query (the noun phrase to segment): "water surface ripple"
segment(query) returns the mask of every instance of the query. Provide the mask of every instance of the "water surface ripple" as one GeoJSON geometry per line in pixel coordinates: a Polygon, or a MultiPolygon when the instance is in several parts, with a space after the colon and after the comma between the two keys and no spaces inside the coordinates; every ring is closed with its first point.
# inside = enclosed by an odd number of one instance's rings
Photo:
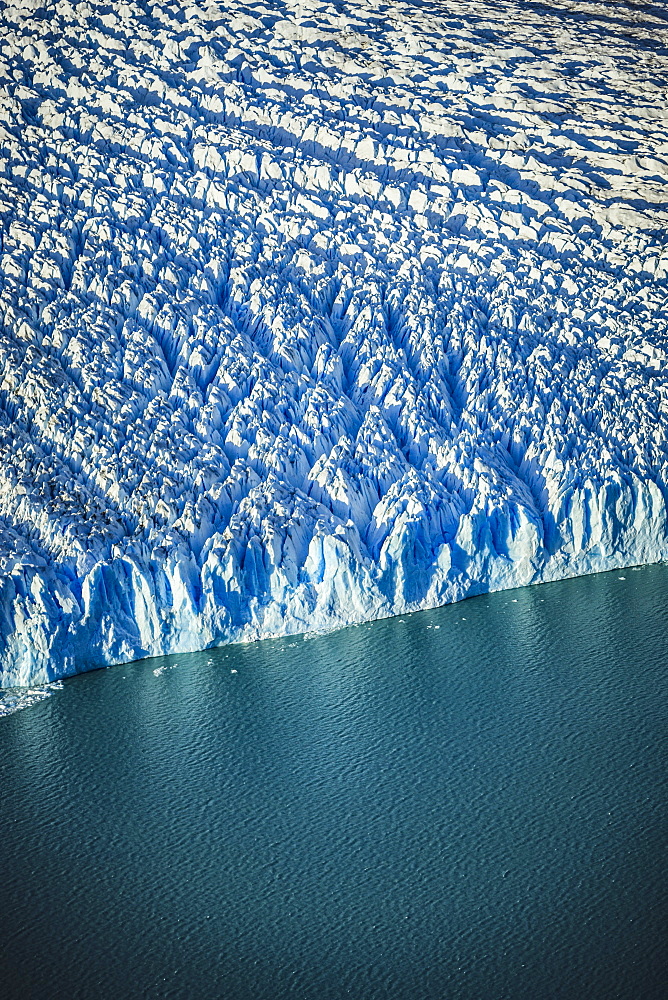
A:
{"type": "Polygon", "coordinates": [[[666,967],[667,764],[665,676],[668,663],[668,567],[656,566],[480,597],[453,606],[307,639],[299,637],[133,664],[74,678],[45,699],[0,721],[2,876],[0,880],[0,994],[3,998],[269,1000],[292,997],[325,1000],[547,1000],[664,1000],[666,967]]]}

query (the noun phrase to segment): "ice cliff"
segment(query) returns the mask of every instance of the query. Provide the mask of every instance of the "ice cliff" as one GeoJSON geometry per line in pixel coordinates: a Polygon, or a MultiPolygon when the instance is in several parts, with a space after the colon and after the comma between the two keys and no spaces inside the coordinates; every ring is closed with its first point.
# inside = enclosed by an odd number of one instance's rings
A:
{"type": "Polygon", "coordinates": [[[455,601],[469,594],[667,558],[668,274],[668,17],[660,6],[571,2],[277,2],[6,0],[0,3],[0,448],[0,660],[5,686],[49,680],[87,667],[282,633],[327,627],[455,601]]]}

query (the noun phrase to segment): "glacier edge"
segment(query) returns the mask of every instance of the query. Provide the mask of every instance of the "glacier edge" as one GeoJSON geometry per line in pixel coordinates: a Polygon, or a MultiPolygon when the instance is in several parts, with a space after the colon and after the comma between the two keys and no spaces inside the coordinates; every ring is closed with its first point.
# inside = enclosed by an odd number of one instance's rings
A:
{"type": "Polygon", "coordinates": [[[513,533],[507,516],[506,553],[497,552],[486,517],[463,517],[452,542],[441,542],[433,562],[420,564],[408,554],[405,525],[389,536],[377,562],[362,557],[346,533],[313,536],[299,581],[290,581],[280,563],[265,571],[265,592],[259,595],[239,584],[245,573],[231,573],[222,560],[208,558],[200,572],[187,557],[153,568],[127,556],[95,564],[84,579],[80,600],[75,599],[62,579],[51,581],[32,566],[0,584],[0,612],[5,642],[0,661],[4,686],[17,687],[47,682],[79,672],[153,656],[189,652],[227,644],[335,628],[436,607],[479,594],[668,560],[668,526],[665,502],[654,484],[638,484],[635,495],[616,494],[610,507],[599,502],[605,490],[594,496],[586,489],[572,496],[573,516],[559,524],[567,542],[549,554],[533,520],[520,519],[513,533]],[[626,504],[632,516],[620,525],[618,509],[626,504]]]}

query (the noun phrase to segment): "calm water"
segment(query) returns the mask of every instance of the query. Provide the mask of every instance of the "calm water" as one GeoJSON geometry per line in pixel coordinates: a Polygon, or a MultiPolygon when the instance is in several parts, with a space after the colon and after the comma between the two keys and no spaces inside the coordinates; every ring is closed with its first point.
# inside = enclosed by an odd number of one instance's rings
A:
{"type": "Polygon", "coordinates": [[[668,976],[666,673],[668,665],[668,567],[651,567],[477,598],[458,605],[314,638],[281,640],[113,668],[73,679],[38,704],[0,720],[0,996],[24,1000],[169,998],[241,1000],[299,998],[374,1000],[546,1000],[666,1000],[668,976]]]}

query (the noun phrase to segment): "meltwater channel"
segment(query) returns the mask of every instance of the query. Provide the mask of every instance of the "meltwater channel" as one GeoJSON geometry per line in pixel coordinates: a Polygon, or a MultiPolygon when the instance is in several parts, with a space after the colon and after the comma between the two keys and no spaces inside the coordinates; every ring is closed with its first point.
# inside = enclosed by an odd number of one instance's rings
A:
{"type": "Polygon", "coordinates": [[[666,672],[668,667],[668,566],[653,566],[473,598],[457,605],[305,639],[291,638],[115,667],[74,678],[38,704],[0,719],[0,994],[3,998],[113,1000],[280,1000],[284,998],[422,1000],[665,1000],[668,977],[666,672]]]}

